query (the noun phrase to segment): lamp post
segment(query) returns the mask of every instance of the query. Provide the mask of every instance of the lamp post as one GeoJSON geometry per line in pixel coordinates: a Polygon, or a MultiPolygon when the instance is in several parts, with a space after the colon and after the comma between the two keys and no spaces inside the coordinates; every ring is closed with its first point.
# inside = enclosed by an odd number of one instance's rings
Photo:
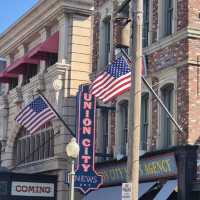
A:
{"type": "Polygon", "coordinates": [[[70,142],[67,144],[66,148],[66,152],[68,156],[72,159],[71,178],[71,191],[70,200],[74,200],[74,183],[75,171],[74,169],[75,159],[78,157],[80,149],[79,145],[76,141],[76,138],[72,138],[70,142]]]}

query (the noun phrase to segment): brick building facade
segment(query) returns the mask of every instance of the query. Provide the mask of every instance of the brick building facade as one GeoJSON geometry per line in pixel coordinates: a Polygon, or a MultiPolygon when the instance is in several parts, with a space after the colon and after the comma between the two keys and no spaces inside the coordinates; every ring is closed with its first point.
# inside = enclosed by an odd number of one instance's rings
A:
{"type": "MultiPolygon", "coordinates": [[[[200,51],[199,46],[200,42],[199,37],[199,31],[200,22],[199,13],[200,7],[197,1],[193,0],[186,1],[184,0],[173,0],[169,1],[155,0],[152,1],[144,0],[144,16],[143,31],[147,33],[145,36],[143,32],[143,41],[146,39],[143,50],[147,63],[147,74],[146,79],[163,101],[168,109],[183,129],[184,133],[180,133],[176,128],[169,120],[158,103],[156,99],[143,84],[142,87],[142,111],[147,120],[142,122],[142,126],[146,124],[146,131],[142,128],[141,137],[141,155],[146,152],[168,149],[185,144],[199,145],[199,131],[200,127],[199,106],[200,99],[199,92],[199,55],[200,51]],[[145,103],[145,97],[147,102],[145,103]]],[[[106,64],[111,63],[116,57],[115,49],[116,45],[120,45],[125,48],[130,46],[131,29],[130,16],[130,1],[126,0],[99,0],[95,2],[94,23],[92,72],[91,79],[93,80],[97,74],[106,67],[105,61],[107,56],[110,61],[106,64]],[[108,20],[110,33],[109,38],[106,35],[108,20]],[[104,43],[109,43],[109,52],[105,47],[104,43]],[[106,56],[104,52],[108,52],[106,56]]],[[[128,112],[124,115],[123,109],[128,109],[129,95],[129,91],[107,104],[98,103],[103,107],[107,107],[109,125],[103,126],[105,116],[100,108],[98,117],[99,125],[97,131],[97,151],[102,151],[113,155],[113,159],[124,159],[128,154],[128,143],[127,139],[128,135],[124,138],[124,128],[127,129],[128,125],[128,119],[123,121],[124,117],[128,118],[128,112]],[[107,132],[107,142],[103,141],[102,136],[106,126],[107,132]],[[112,106],[115,110],[110,109],[112,106]]],[[[98,162],[102,162],[101,157],[98,162]]],[[[130,55],[130,50],[127,51],[130,55]]]]}

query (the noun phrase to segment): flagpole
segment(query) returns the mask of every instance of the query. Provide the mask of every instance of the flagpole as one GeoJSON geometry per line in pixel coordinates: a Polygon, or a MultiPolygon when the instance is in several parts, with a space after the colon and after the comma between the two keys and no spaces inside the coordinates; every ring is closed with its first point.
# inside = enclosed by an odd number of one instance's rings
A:
{"type": "Polygon", "coordinates": [[[129,113],[130,119],[129,123],[133,122],[133,125],[129,124],[129,134],[132,138],[131,148],[130,146],[129,149],[131,152],[131,162],[129,162],[131,171],[132,193],[132,200],[138,200],[139,182],[139,158],[140,146],[141,118],[140,120],[141,114],[141,82],[142,60],[142,36],[143,14],[143,0],[131,0],[131,7],[132,29],[132,37],[133,37],[131,41],[131,61],[132,72],[134,66],[134,72],[136,73],[131,73],[131,81],[130,104],[130,109],[131,109],[129,113]],[[133,31],[133,27],[134,25],[134,29],[133,31]],[[133,49],[133,45],[134,43],[134,47],[133,49]],[[133,33],[134,30],[134,35],[133,33]]]}
{"type": "MultiPolygon", "coordinates": [[[[143,82],[150,91],[155,97],[157,101],[158,101],[160,105],[164,110],[167,114],[169,118],[172,122],[177,128],[179,132],[183,134],[184,132],[182,128],[174,118],[169,111],[160,98],[153,89],[147,81],[142,75],[141,77],[143,82]]],[[[131,60],[127,54],[123,49],[120,49],[122,53],[126,58],[128,61],[132,63],[131,60]]]]}
{"type": "Polygon", "coordinates": [[[57,116],[60,121],[62,122],[65,127],[70,133],[73,137],[77,137],[76,136],[69,126],[67,124],[62,118],[59,114],[54,108],[43,94],[39,91],[38,94],[39,92],[39,94],[46,102],[57,116]]]}

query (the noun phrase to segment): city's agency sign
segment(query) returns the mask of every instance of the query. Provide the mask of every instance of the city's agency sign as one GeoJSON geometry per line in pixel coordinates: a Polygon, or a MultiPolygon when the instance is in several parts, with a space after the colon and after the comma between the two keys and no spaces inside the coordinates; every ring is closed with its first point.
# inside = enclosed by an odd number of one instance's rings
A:
{"type": "Polygon", "coordinates": [[[175,157],[173,153],[168,153],[170,154],[165,154],[161,156],[153,156],[145,159],[141,159],[140,162],[140,180],[150,180],[158,178],[171,177],[176,176],[177,174],[177,167],[175,157]]]}
{"type": "MultiPolygon", "coordinates": [[[[145,158],[140,159],[140,181],[150,181],[162,178],[169,178],[169,177],[173,178],[177,176],[177,167],[174,153],[164,153],[166,154],[150,156],[145,158]]],[[[113,185],[118,184],[124,182],[126,182],[127,178],[127,163],[125,159],[124,161],[105,163],[104,162],[101,166],[100,164],[97,169],[98,173],[102,174],[103,176],[103,184],[106,185],[113,185]]]]}
{"type": "Polygon", "coordinates": [[[80,146],[80,153],[79,155],[77,167],[75,179],[75,188],[79,188],[83,193],[87,193],[91,190],[96,189],[102,184],[102,177],[96,173],[94,166],[95,158],[95,126],[96,104],[96,100],[94,96],[89,93],[89,85],[84,85],[80,86],[79,91],[77,97],[77,103],[78,107],[77,110],[78,117],[77,126],[77,130],[78,142],[80,146]]]}

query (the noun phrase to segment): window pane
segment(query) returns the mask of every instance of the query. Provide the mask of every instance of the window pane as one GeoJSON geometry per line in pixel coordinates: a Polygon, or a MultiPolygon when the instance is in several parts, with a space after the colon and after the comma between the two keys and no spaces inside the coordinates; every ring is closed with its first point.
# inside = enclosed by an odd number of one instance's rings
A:
{"type": "Polygon", "coordinates": [[[144,47],[148,46],[148,42],[149,26],[149,0],[143,0],[144,5],[143,8],[143,47],[144,47]]]}
{"type": "Polygon", "coordinates": [[[34,161],[39,160],[39,156],[40,142],[40,135],[36,135],[35,142],[34,156],[34,161]]]}
{"type": "MultiPolygon", "coordinates": [[[[162,111],[162,126],[161,130],[163,135],[163,147],[169,147],[171,144],[172,130],[171,126],[171,122],[167,114],[163,109],[162,111]]],[[[162,91],[162,96],[163,102],[170,113],[172,113],[173,109],[172,105],[173,99],[173,85],[168,85],[168,86],[163,88],[162,91]]]]}
{"type": "Polygon", "coordinates": [[[149,102],[149,98],[148,94],[146,94],[142,96],[141,113],[141,149],[143,150],[147,150],[147,145],[148,129],[148,116],[149,102]]]}
{"type": "Polygon", "coordinates": [[[165,17],[164,25],[165,23],[164,30],[164,35],[166,36],[171,34],[172,32],[172,26],[173,10],[173,1],[171,0],[165,0],[164,9],[165,9],[164,16],[165,14],[164,18],[165,17]]]}
{"type": "Polygon", "coordinates": [[[45,132],[42,132],[40,135],[40,148],[39,153],[40,151],[40,155],[39,159],[44,159],[45,157],[44,158],[45,150],[45,132]]]}
{"type": "Polygon", "coordinates": [[[17,138],[15,144],[14,156],[16,160],[16,163],[22,164],[26,162],[30,162],[40,160],[54,155],[54,148],[53,150],[54,144],[54,132],[52,127],[50,123],[48,123],[34,135],[32,135],[24,129],[21,129],[17,138]]]}
{"type": "Polygon", "coordinates": [[[121,115],[120,119],[122,124],[121,125],[121,138],[122,154],[125,155],[126,155],[126,146],[127,142],[128,126],[128,102],[123,102],[125,103],[121,104],[121,111],[120,115],[121,115]]]}
{"type": "Polygon", "coordinates": [[[45,140],[45,158],[48,158],[50,154],[50,130],[47,130],[46,134],[44,135],[46,135],[45,140]]]}
{"type": "Polygon", "coordinates": [[[49,152],[50,150],[49,157],[53,157],[54,155],[54,133],[52,129],[50,131],[50,148],[49,152]]]}
{"type": "MultiPolygon", "coordinates": [[[[107,109],[103,109],[101,113],[102,117],[102,131],[103,135],[102,142],[102,153],[106,154],[107,153],[108,141],[108,111],[107,109]]],[[[105,158],[101,158],[104,160],[105,160],[105,158]]]]}
{"type": "Polygon", "coordinates": [[[21,160],[21,142],[20,139],[17,143],[17,148],[16,146],[17,150],[16,160],[17,162],[16,161],[17,165],[21,160]]]}
{"type": "Polygon", "coordinates": [[[25,147],[26,143],[25,139],[22,139],[21,142],[21,162],[20,160],[21,163],[25,163],[25,147]]]}
{"type": "Polygon", "coordinates": [[[30,162],[31,157],[30,156],[30,138],[29,136],[26,140],[25,154],[25,160],[26,162],[30,162]]]}
{"type": "Polygon", "coordinates": [[[35,145],[35,136],[31,136],[30,149],[30,162],[33,161],[34,161],[34,157],[35,145]]]}
{"type": "Polygon", "coordinates": [[[105,51],[105,55],[104,60],[105,60],[104,64],[107,65],[109,62],[110,44],[110,18],[109,18],[105,20],[104,21],[104,41],[101,42],[104,42],[105,46],[104,51],[105,51]]]}

